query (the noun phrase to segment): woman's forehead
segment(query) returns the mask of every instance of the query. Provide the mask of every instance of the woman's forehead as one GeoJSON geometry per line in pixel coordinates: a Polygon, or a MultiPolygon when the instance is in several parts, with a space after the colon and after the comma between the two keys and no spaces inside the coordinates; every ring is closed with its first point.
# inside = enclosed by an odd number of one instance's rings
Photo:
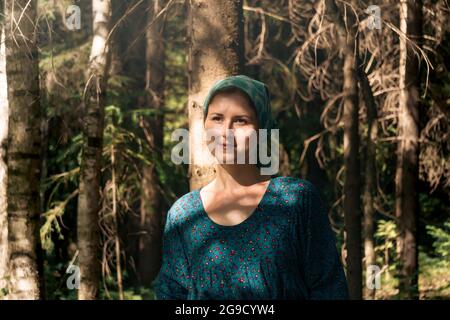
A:
{"type": "Polygon", "coordinates": [[[255,113],[255,111],[250,104],[248,100],[244,95],[237,92],[231,93],[218,93],[213,99],[209,106],[209,112],[211,113],[216,112],[220,113],[229,112],[236,112],[255,113]]]}

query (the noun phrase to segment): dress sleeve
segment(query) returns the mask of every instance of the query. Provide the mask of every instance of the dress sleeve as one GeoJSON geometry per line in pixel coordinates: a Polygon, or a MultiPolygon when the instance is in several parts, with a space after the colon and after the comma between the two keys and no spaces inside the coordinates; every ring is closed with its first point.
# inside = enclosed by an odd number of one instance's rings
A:
{"type": "Polygon", "coordinates": [[[174,205],[168,212],[163,235],[162,248],[162,262],[161,267],[157,276],[153,283],[154,292],[157,300],[187,300],[189,292],[190,279],[189,272],[188,260],[184,250],[184,247],[181,236],[178,223],[174,218],[177,213],[174,205]]]}
{"type": "Polygon", "coordinates": [[[303,239],[304,257],[304,268],[303,266],[304,277],[309,294],[309,299],[315,300],[319,299],[328,300],[333,300],[348,299],[348,288],[346,279],[337,249],[335,236],[331,227],[325,205],[319,193],[313,184],[303,179],[304,184],[303,195],[301,202],[301,210],[304,214],[302,219],[300,234],[303,239]]]}

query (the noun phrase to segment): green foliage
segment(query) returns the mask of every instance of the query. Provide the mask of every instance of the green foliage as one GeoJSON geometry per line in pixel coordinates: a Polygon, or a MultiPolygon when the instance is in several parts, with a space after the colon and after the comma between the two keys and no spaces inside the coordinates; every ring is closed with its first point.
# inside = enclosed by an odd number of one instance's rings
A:
{"type": "Polygon", "coordinates": [[[78,194],[78,190],[75,190],[70,196],[63,201],[57,201],[51,204],[54,206],[49,210],[43,214],[45,218],[45,222],[43,224],[40,229],[41,244],[43,249],[47,251],[50,254],[53,250],[54,244],[51,238],[52,232],[56,232],[60,240],[63,240],[64,238],[61,232],[62,217],[69,202],[71,200],[78,194]]]}
{"type": "Polygon", "coordinates": [[[428,232],[435,240],[433,246],[436,252],[440,259],[439,263],[445,266],[450,266],[450,221],[447,221],[442,228],[430,225],[426,226],[428,232]]]}
{"type": "Polygon", "coordinates": [[[378,239],[383,243],[380,247],[380,248],[385,249],[390,249],[394,248],[395,244],[394,243],[397,236],[395,222],[391,220],[379,220],[378,223],[378,227],[375,236],[378,239]]]}
{"type": "Polygon", "coordinates": [[[70,275],[66,273],[67,268],[68,264],[57,262],[51,256],[44,262],[44,275],[46,288],[46,299],[51,300],[77,300],[78,293],[76,289],[70,290],[67,286],[67,280],[70,275]]]}
{"type": "Polygon", "coordinates": [[[446,261],[441,256],[437,257],[430,256],[421,245],[419,253],[419,265],[420,269],[419,278],[419,285],[421,292],[421,299],[447,299],[450,295],[450,264],[447,257],[446,261]]]}
{"type": "MultiPolygon", "coordinates": [[[[1,287],[0,290],[0,300],[6,300],[9,292],[7,287],[1,287]]],[[[7,283],[9,281],[9,277],[7,275],[3,280],[7,283]]]]}
{"type": "Polygon", "coordinates": [[[397,234],[395,222],[391,220],[379,220],[377,226],[377,230],[375,234],[375,239],[376,243],[375,250],[379,263],[386,269],[388,273],[396,271],[396,240],[397,234]]]}

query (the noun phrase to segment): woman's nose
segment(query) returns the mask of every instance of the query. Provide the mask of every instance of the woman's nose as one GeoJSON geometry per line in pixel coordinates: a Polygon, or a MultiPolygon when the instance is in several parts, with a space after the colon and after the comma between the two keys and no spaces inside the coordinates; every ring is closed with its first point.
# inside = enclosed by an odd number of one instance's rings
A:
{"type": "Polygon", "coordinates": [[[223,140],[226,141],[232,138],[234,135],[234,131],[233,122],[230,120],[225,120],[224,122],[223,120],[222,131],[222,137],[227,140],[223,140]]]}
{"type": "Polygon", "coordinates": [[[222,127],[221,125],[222,129],[221,127],[223,133],[227,130],[232,130],[234,125],[233,121],[231,120],[223,120],[222,123],[222,127]]]}

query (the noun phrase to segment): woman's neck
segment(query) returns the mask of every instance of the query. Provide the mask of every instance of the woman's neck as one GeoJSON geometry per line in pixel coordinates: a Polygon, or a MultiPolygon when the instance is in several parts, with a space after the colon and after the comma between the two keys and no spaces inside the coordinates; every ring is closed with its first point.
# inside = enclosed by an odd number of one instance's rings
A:
{"type": "Polygon", "coordinates": [[[226,189],[234,189],[249,186],[263,181],[267,181],[272,176],[265,175],[261,175],[260,169],[256,165],[252,164],[221,164],[216,166],[216,171],[215,186],[219,189],[223,188],[226,189]]]}

